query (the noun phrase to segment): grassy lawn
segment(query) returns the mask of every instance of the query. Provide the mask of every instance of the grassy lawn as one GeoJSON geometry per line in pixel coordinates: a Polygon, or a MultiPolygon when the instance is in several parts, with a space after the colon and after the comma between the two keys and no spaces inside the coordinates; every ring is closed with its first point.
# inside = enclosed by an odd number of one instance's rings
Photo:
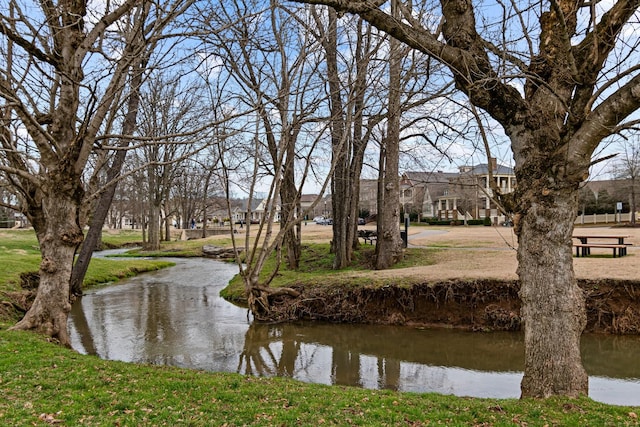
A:
{"type": "Polygon", "coordinates": [[[574,400],[566,399],[533,400],[461,398],[434,394],[417,394],[309,384],[283,378],[263,378],[106,361],[52,345],[34,334],[0,331],[0,394],[0,425],[22,426],[43,425],[78,426],[173,426],[178,425],[201,426],[314,426],[319,425],[410,426],[444,425],[475,426],[638,426],[637,408],[611,406],[594,402],[586,398],[574,400]]]}
{"type": "MultiPolygon", "coordinates": [[[[344,285],[346,281],[350,286],[383,286],[388,284],[388,279],[371,277],[356,277],[349,274],[358,271],[370,271],[373,267],[371,263],[374,255],[374,246],[366,245],[361,245],[359,250],[354,252],[354,260],[352,266],[338,271],[332,269],[334,256],[330,252],[330,245],[326,243],[304,243],[300,263],[303,267],[298,270],[290,270],[284,262],[279,268],[278,273],[270,286],[275,287],[286,287],[300,284],[329,286],[336,285],[344,285]]],[[[405,249],[405,255],[402,261],[395,265],[393,269],[430,265],[434,263],[438,250],[432,249],[410,249],[405,249]]],[[[229,286],[222,291],[221,295],[225,298],[236,301],[244,298],[244,285],[240,276],[236,276],[230,282],[229,286]]],[[[261,274],[261,278],[265,279],[272,273],[276,265],[276,259],[275,255],[268,260],[261,274]]],[[[395,285],[409,285],[413,283],[412,279],[406,279],[406,284],[401,277],[394,281],[395,285]]]]}
{"type": "MultiPolygon", "coordinates": [[[[0,234],[0,301],[7,300],[7,293],[20,291],[20,274],[25,273],[37,273],[41,259],[37,240],[33,230],[2,230],[0,234]]],[[[175,264],[160,260],[124,260],[92,259],[84,283],[87,286],[117,281],[123,278],[133,276],[141,272],[151,271],[170,266],[175,264]]],[[[139,241],[141,232],[125,232],[122,236],[110,235],[103,240],[113,246],[139,241]]],[[[17,319],[0,319],[0,321],[12,321],[17,319]]]]}

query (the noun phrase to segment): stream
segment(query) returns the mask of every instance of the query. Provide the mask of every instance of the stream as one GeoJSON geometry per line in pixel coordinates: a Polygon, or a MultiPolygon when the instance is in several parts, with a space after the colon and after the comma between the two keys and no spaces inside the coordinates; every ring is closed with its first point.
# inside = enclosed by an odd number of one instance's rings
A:
{"type": "MultiPolygon", "coordinates": [[[[264,376],[285,376],[312,383],[350,385],[368,388],[418,392],[433,392],[463,396],[502,398],[518,398],[524,363],[523,339],[520,333],[502,332],[482,333],[440,328],[432,329],[414,327],[303,322],[270,325],[253,323],[245,310],[220,298],[219,292],[237,272],[237,265],[202,258],[171,259],[177,266],[127,279],[115,284],[90,290],[73,305],[69,325],[73,348],[81,353],[97,355],[104,359],[175,366],[212,371],[264,376]]],[[[640,336],[584,335],[582,341],[583,362],[590,377],[590,397],[602,403],[640,406],[640,336]]]]}

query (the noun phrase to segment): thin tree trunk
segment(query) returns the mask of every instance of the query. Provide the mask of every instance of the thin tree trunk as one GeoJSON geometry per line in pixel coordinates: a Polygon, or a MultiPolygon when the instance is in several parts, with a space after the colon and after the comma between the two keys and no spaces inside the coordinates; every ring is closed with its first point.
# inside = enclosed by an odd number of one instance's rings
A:
{"type": "MultiPolygon", "coordinates": [[[[116,180],[120,175],[128,150],[122,149],[116,152],[113,160],[107,172],[107,184],[97,203],[91,219],[89,229],[76,261],[74,265],[71,278],[70,291],[72,295],[77,296],[82,295],[82,285],[93,253],[101,241],[102,230],[116,191],[117,184],[116,180]]],[[[148,59],[144,58],[137,65],[132,72],[131,83],[131,92],[128,99],[127,111],[122,128],[123,135],[132,135],[135,129],[140,98],[139,88],[142,82],[142,74],[146,66],[148,59]]],[[[129,140],[124,140],[119,144],[121,148],[126,148],[129,144],[129,140]]]]}
{"type": "Polygon", "coordinates": [[[352,247],[352,241],[347,242],[347,225],[350,220],[348,202],[350,198],[348,177],[349,157],[350,144],[346,144],[348,128],[345,122],[345,113],[341,96],[341,80],[338,68],[338,38],[337,33],[338,19],[335,9],[329,7],[328,12],[329,18],[326,39],[324,43],[327,65],[328,83],[330,94],[331,122],[332,160],[334,167],[331,181],[332,201],[332,221],[333,237],[331,243],[331,250],[334,255],[333,269],[340,269],[346,267],[350,264],[352,247]]]}
{"type": "Polygon", "coordinates": [[[160,206],[156,200],[151,200],[149,208],[148,236],[148,241],[146,245],[145,244],[145,249],[152,251],[156,251],[160,249],[160,206]]]}
{"type": "MultiPolygon", "coordinates": [[[[290,221],[295,221],[296,212],[300,212],[298,208],[298,204],[299,197],[294,178],[294,170],[295,148],[293,143],[290,139],[286,147],[287,153],[283,167],[283,184],[280,190],[281,207],[282,219],[281,217],[282,227],[286,227],[290,221]]],[[[286,232],[284,239],[284,245],[286,249],[286,261],[289,269],[298,270],[301,253],[301,245],[299,231],[299,227],[293,227],[286,232]]]]}
{"type": "MultiPolygon", "coordinates": [[[[107,186],[98,201],[91,217],[89,229],[76,261],[73,268],[71,279],[70,291],[72,295],[77,296],[82,295],[82,285],[93,253],[98,247],[101,241],[102,230],[112,202],[117,186],[117,182],[115,181],[120,174],[126,155],[126,150],[121,150],[116,153],[113,161],[107,173],[107,186]]],[[[129,113],[125,119],[125,128],[128,120],[129,113]]],[[[131,127],[131,131],[133,131],[134,123],[131,127]]]]}
{"type": "Polygon", "coordinates": [[[636,222],[636,187],[635,180],[636,182],[636,177],[635,175],[631,177],[631,189],[630,212],[630,222],[632,226],[635,226],[636,222]]]}

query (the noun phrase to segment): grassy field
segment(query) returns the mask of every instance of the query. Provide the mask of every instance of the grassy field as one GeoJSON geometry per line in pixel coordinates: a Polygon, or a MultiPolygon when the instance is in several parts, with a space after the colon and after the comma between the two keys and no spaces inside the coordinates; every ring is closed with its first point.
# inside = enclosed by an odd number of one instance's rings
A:
{"type": "MultiPolygon", "coordinates": [[[[586,398],[534,400],[464,398],[434,394],[418,394],[310,384],[282,378],[261,378],[222,373],[211,373],[158,366],[130,364],[85,356],[50,343],[44,338],[30,333],[5,331],[9,324],[5,318],[0,328],[0,425],[15,426],[51,425],[70,426],[171,426],[178,425],[201,426],[314,426],[318,425],[409,426],[445,425],[474,426],[637,426],[639,408],[605,405],[586,398]]],[[[0,300],[3,290],[16,290],[19,271],[37,271],[39,256],[34,234],[24,231],[0,233],[0,300]]],[[[372,248],[365,246],[359,254],[359,261],[350,271],[333,275],[325,271],[330,258],[327,245],[318,238],[307,244],[305,267],[306,280],[319,274],[324,283],[342,280],[340,274],[353,275],[366,270],[372,248]]],[[[96,283],[118,277],[118,272],[137,260],[93,260],[87,280],[96,283]]],[[[437,263],[439,251],[410,250],[401,268],[437,263]]],[[[157,255],[197,254],[204,241],[166,243],[157,255]]],[[[121,244],[139,239],[139,235],[128,232],[126,236],[115,235],[105,236],[105,242],[121,244]]],[[[300,273],[283,271],[279,283],[286,284],[299,279],[300,273]]],[[[224,237],[206,242],[223,246],[224,237]]],[[[143,261],[148,266],[161,266],[153,261],[143,261]]],[[[130,273],[146,268],[138,264],[130,273]]]]}
{"type": "MultiPolygon", "coordinates": [[[[21,291],[20,282],[20,276],[24,273],[37,273],[41,259],[37,240],[33,230],[5,230],[0,232],[0,302],[11,300],[11,294],[21,291]]],[[[173,263],[161,260],[124,260],[92,259],[83,285],[90,286],[117,281],[126,277],[130,277],[142,272],[155,270],[173,265],[173,263]]],[[[125,232],[120,235],[105,235],[104,241],[111,246],[117,246],[142,240],[139,230],[138,232],[125,232]]],[[[0,322],[11,322],[18,319],[7,317],[4,311],[0,311],[0,322]]]]}

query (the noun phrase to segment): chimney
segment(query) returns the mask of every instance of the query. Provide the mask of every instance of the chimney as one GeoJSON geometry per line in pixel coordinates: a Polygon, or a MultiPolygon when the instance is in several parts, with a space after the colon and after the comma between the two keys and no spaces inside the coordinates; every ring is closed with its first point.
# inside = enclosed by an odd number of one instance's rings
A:
{"type": "Polygon", "coordinates": [[[497,170],[497,161],[495,157],[490,157],[489,160],[489,166],[492,172],[496,172],[497,170]]]}

